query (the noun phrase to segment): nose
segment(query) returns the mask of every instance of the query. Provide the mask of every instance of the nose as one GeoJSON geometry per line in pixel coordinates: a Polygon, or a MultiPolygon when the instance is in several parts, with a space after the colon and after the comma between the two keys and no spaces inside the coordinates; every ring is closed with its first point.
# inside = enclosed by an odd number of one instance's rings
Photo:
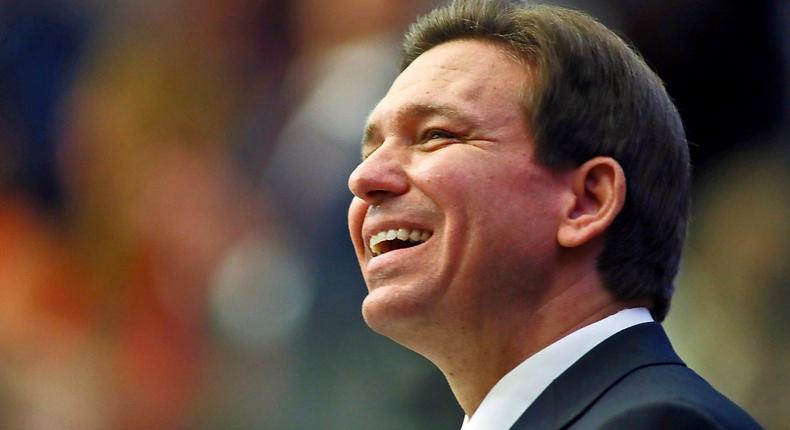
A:
{"type": "Polygon", "coordinates": [[[354,195],[371,205],[375,205],[388,198],[403,194],[409,189],[409,181],[403,165],[404,161],[397,151],[385,143],[373,152],[358,165],[350,175],[348,183],[349,188],[354,195]]]}

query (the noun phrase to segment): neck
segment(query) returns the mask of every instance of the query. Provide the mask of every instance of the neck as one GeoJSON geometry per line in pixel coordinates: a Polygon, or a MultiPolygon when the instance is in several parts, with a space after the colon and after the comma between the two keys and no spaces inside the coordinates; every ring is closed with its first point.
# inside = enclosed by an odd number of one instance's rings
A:
{"type": "Polygon", "coordinates": [[[429,357],[443,372],[456,398],[468,417],[472,416],[486,395],[503,376],[523,361],[554,342],[579,329],[609,316],[629,306],[613,299],[610,294],[595,286],[576,285],[572,288],[566,288],[533,306],[514,306],[514,309],[498,312],[493,321],[481,322],[480,329],[466,333],[451,354],[444,354],[440,357],[429,357]]]}

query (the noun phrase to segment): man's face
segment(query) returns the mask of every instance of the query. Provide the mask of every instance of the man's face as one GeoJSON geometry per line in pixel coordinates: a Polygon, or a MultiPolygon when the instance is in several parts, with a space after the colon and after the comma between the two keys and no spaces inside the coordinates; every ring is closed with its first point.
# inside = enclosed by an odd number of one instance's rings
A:
{"type": "Polygon", "coordinates": [[[443,43],[420,56],[400,75],[370,116],[363,143],[363,160],[349,178],[349,187],[355,195],[349,209],[349,230],[369,293],[362,306],[365,319],[374,330],[402,341],[457,329],[474,330],[515,302],[527,300],[539,293],[556,262],[558,248],[556,236],[562,197],[562,180],[535,161],[533,140],[525,122],[521,101],[523,91],[529,91],[525,68],[507,55],[501,47],[480,41],[464,40],[443,43]]]}

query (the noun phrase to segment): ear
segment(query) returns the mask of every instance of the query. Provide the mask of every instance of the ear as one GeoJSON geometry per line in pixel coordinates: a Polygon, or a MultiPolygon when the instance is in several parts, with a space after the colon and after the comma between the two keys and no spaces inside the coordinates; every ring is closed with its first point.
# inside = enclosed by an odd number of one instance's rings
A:
{"type": "Polygon", "coordinates": [[[609,157],[596,157],[589,160],[571,172],[568,177],[571,197],[568,202],[559,225],[557,236],[558,241],[561,246],[570,248],[580,246],[601,235],[612,223],[621,210],[625,200],[626,192],[626,179],[623,170],[617,161],[609,157]]]}

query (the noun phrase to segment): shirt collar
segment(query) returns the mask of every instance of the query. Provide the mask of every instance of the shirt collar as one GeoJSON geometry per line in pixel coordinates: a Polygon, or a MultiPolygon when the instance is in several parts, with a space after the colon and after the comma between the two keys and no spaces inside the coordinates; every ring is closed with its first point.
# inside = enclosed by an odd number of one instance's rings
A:
{"type": "Polygon", "coordinates": [[[569,334],[529,357],[501,378],[488,393],[472,417],[465,416],[461,430],[508,430],[546,387],[580,358],[604,340],[625,329],[638,324],[654,321],[646,307],[623,310],[569,334]]]}

